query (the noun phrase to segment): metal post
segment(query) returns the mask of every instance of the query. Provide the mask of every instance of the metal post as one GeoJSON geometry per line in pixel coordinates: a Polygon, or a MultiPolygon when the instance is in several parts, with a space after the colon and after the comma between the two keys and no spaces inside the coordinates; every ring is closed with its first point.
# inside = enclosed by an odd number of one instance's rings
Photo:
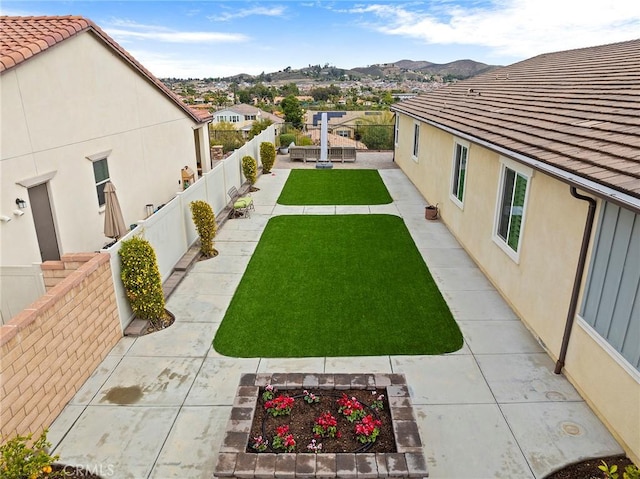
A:
{"type": "Polygon", "coordinates": [[[322,112],[321,117],[321,132],[320,141],[321,145],[320,152],[320,159],[316,164],[316,168],[330,169],[333,167],[332,163],[328,158],[328,116],[326,112],[322,112]]]}

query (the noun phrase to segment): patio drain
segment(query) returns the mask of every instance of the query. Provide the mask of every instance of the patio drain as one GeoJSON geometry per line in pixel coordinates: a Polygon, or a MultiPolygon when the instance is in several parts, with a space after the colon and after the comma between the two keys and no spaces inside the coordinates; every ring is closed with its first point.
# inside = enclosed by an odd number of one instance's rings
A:
{"type": "Polygon", "coordinates": [[[570,422],[566,422],[562,424],[562,428],[567,435],[575,436],[580,435],[582,434],[582,430],[579,425],[570,422]]]}

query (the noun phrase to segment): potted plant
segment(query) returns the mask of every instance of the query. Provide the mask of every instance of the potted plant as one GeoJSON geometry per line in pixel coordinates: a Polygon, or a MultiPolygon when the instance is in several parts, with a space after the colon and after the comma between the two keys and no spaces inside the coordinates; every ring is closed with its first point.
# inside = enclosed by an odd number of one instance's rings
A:
{"type": "Polygon", "coordinates": [[[286,133],[282,133],[279,138],[280,142],[280,153],[283,154],[288,154],[289,152],[289,146],[293,143],[295,143],[295,139],[296,139],[294,134],[286,133]]]}

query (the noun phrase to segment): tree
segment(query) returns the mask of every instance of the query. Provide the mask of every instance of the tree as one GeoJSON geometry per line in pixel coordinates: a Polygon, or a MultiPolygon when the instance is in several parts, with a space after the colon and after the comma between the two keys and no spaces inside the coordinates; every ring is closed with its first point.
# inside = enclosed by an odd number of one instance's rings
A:
{"type": "Polygon", "coordinates": [[[301,107],[298,99],[293,95],[288,95],[281,103],[281,107],[285,118],[285,122],[291,123],[293,127],[298,129],[302,128],[303,124],[302,120],[303,116],[303,111],[301,107]]]}
{"type": "Polygon", "coordinates": [[[333,98],[339,97],[341,93],[340,88],[333,84],[328,87],[320,87],[311,89],[310,93],[313,97],[315,101],[327,101],[333,98]]]}
{"type": "Polygon", "coordinates": [[[364,117],[357,120],[358,130],[360,141],[366,145],[368,149],[377,150],[393,150],[395,116],[390,111],[385,111],[378,115],[373,115],[369,117],[364,117]]]}
{"type": "Polygon", "coordinates": [[[249,90],[244,89],[238,91],[237,96],[239,103],[246,104],[250,104],[251,102],[251,94],[249,90]]]}
{"type": "Polygon", "coordinates": [[[265,118],[259,120],[255,120],[252,124],[251,128],[248,133],[248,139],[250,140],[267,128],[273,123],[271,119],[265,118]]]}
{"type": "Polygon", "coordinates": [[[283,96],[294,95],[296,96],[300,94],[298,86],[294,83],[287,83],[289,84],[282,85],[279,89],[279,93],[283,96]]]}
{"type": "Polygon", "coordinates": [[[234,124],[227,122],[218,122],[211,124],[210,129],[211,146],[216,145],[222,145],[225,153],[229,152],[241,147],[244,143],[241,132],[235,129],[234,124]]]}

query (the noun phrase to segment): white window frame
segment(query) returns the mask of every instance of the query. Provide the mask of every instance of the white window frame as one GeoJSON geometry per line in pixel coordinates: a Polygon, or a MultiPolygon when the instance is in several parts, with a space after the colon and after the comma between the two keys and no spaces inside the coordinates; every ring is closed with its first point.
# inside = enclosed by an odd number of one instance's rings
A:
{"type": "Polygon", "coordinates": [[[418,163],[419,159],[419,153],[420,131],[420,122],[414,122],[413,135],[413,142],[412,157],[411,155],[412,160],[418,163]]]}
{"type": "Polygon", "coordinates": [[[395,117],[395,121],[394,138],[394,145],[397,146],[398,146],[399,136],[399,115],[396,111],[395,117]]]}
{"type": "MultiPolygon", "coordinates": [[[[533,170],[510,159],[501,157],[500,160],[500,172],[497,192],[493,231],[492,239],[513,261],[519,264],[519,259],[522,247],[522,243],[526,222],[527,207],[530,193],[531,182],[533,178],[533,170]],[[521,208],[522,210],[517,248],[515,252],[508,243],[509,232],[507,232],[507,238],[503,239],[498,233],[502,207],[502,200],[506,178],[507,170],[511,170],[516,174],[515,181],[517,181],[518,176],[524,177],[527,181],[525,191],[523,205],[515,208],[521,208]]],[[[515,183],[511,199],[511,208],[513,211],[513,196],[515,193],[515,183]]]]}
{"type": "Polygon", "coordinates": [[[110,180],[110,175],[108,166],[108,158],[112,150],[108,150],[106,151],[87,156],[86,158],[92,163],[92,170],[96,194],[96,198],[98,201],[99,210],[102,211],[105,209],[105,203],[100,204],[100,198],[97,191],[98,187],[105,184],[110,180]],[[94,165],[93,164],[102,160],[106,161],[108,175],[106,179],[100,181],[96,181],[95,176],[95,170],[93,170],[94,165]]]}
{"type": "Polygon", "coordinates": [[[464,199],[466,192],[466,184],[469,160],[469,152],[470,148],[469,143],[463,140],[455,138],[454,143],[451,174],[450,181],[449,196],[452,202],[462,210],[464,206],[464,199]],[[464,175],[462,175],[462,181],[460,181],[459,167],[460,165],[458,155],[458,146],[464,154],[464,175]],[[462,187],[462,198],[458,198],[460,189],[462,187]]]}

